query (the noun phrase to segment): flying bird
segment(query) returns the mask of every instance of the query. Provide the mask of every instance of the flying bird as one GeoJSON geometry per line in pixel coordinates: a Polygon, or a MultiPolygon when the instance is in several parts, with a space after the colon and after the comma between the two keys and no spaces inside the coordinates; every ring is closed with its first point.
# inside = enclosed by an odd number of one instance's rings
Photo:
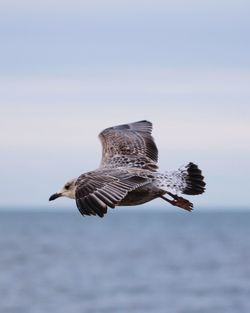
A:
{"type": "Polygon", "coordinates": [[[107,212],[108,208],[114,208],[117,206],[130,206],[139,205],[150,201],[156,198],[161,198],[173,205],[189,211],[193,210],[193,204],[186,199],[180,196],[180,194],[189,195],[195,195],[202,194],[205,190],[205,185],[204,178],[201,171],[196,164],[190,162],[186,165],[176,170],[163,172],[159,172],[157,164],[158,158],[158,149],[151,134],[152,130],[152,123],[146,120],[112,127],[103,130],[99,135],[102,145],[102,158],[100,166],[96,170],[85,173],[67,182],[62,189],[50,197],[49,201],[54,200],[62,196],[75,199],[77,207],[82,215],[97,215],[102,218],[107,212]]]}

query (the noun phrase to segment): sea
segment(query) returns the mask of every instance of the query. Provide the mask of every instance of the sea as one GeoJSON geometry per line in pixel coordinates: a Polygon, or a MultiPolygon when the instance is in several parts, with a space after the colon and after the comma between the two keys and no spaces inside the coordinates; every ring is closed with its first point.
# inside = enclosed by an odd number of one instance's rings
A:
{"type": "Polygon", "coordinates": [[[166,211],[153,209],[147,210],[126,210],[120,209],[112,210],[102,219],[98,217],[82,217],[77,210],[65,211],[0,210],[0,313],[9,313],[152,313],[250,313],[250,211],[237,209],[230,211],[209,210],[189,212],[181,210],[166,211]]]}

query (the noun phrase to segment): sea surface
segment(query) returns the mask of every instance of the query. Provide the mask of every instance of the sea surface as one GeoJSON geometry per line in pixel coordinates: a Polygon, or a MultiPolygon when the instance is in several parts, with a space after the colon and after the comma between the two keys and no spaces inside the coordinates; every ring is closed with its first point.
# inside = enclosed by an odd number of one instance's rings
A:
{"type": "Polygon", "coordinates": [[[169,211],[151,210],[122,210],[116,209],[102,219],[95,217],[81,217],[77,210],[68,211],[38,212],[21,211],[17,212],[0,211],[0,313],[6,313],[148,313],[250,313],[250,212],[214,212],[196,212],[190,213],[180,210],[169,211]]]}

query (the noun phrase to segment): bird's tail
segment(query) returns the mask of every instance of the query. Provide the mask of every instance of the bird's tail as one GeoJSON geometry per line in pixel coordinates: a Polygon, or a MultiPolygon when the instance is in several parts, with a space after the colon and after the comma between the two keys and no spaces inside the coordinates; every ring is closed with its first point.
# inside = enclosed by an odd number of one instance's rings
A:
{"type": "Polygon", "coordinates": [[[204,177],[201,171],[196,164],[190,162],[186,165],[174,171],[170,171],[163,174],[159,174],[158,181],[158,186],[166,192],[170,192],[176,194],[180,193],[190,195],[195,195],[202,194],[205,190],[205,186],[204,177]]]}

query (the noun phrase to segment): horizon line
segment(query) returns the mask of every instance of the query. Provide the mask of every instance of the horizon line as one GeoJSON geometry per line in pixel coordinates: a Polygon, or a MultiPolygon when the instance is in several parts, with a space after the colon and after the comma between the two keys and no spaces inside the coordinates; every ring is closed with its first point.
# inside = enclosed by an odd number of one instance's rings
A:
{"type": "MultiPolygon", "coordinates": [[[[46,213],[55,212],[73,212],[78,210],[77,208],[68,206],[58,207],[47,207],[38,205],[32,206],[31,205],[27,206],[23,205],[19,207],[15,205],[11,206],[4,206],[0,205],[0,212],[12,213],[19,212],[42,212],[46,213]]],[[[238,207],[236,206],[228,206],[224,205],[216,206],[211,206],[203,205],[201,206],[197,206],[192,212],[196,212],[200,213],[205,212],[224,212],[222,211],[231,212],[240,212],[244,211],[245,212],[250,211],[250,206],[243,205],[238,207]]],[[[153,211],[163,212],[165,211],[169,213],[176,212],[176,208],[167,207],[159,206],[146,206],[142,207],[117,207],[116,210],[120,210],[121,212],[146,211],[153,211]]],[[[114,209],[109,208],[111,212],[114,209]]],[[[179,211],[184,211],[180,209],[179,211]]]]}

